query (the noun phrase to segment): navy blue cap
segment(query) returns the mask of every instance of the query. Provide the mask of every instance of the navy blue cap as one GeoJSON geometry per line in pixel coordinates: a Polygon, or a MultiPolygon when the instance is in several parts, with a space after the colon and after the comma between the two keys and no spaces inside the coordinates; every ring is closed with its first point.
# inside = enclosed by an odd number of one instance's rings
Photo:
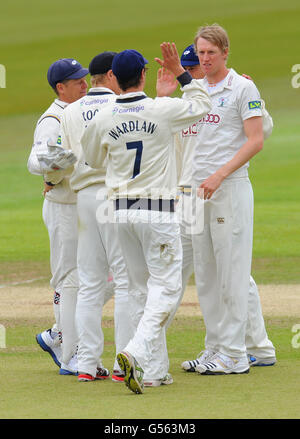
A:
{"type": "Polygon", "coordinates": [[[184,66],[191,66],[200,64],[199,61],[199,59],[194,50],[194,46],[193,44],[186,47],[181,56],[181,65],[184,66]]]}
{"type": "Polygon", "coordinates": [[[51,65],[48,70],[47,77],[49,83],[52,88],[55,88],[57,83],[61,82],[67,79],[79,79],[85,76],[89,73],[88,69],[82,67],[80,63],[74,59],[70,58],[64,58],[58,60],[51,65]]]}
{"type": "Polygon", "coordinates": [[[91,75],[102,74],[104,74],[111,70],[112,66],[112,62],[114,58],[117,53],[115,52],[107,51],[99,54],[95,56],[92,60],[89,65],[89,71],[91,75]]]}
{"type": "Polygon", "coordinates": [[[145,66],[148,62],[147,58],[146,60],[138,51],[131,49],[129,50],[125,50],[116,55],[113,60],[112,65],[112,70],[115,76],[119,79],[124,80],[128,80],[140,73],[145,66]]]}

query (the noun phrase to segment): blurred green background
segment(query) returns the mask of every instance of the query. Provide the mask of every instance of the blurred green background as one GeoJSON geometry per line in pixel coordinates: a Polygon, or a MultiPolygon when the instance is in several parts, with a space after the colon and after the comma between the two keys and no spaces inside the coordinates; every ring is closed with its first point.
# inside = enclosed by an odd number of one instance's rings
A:
{"type": "Polygon", "coordinates": [[[274,120],[274,132],[266,142],[264,150],[251,161],[250,172],[255,198],[253,275],[258,283],[298,283],[300,279],[300,202],[299,171],[300,167],[299,90],[292,87],[292,66],[299,63],[300,11],[299,0],[284,2],[277,0],[252,0],[250,4],[233,0],[204,2],[200,0],[183,2],[154,0],[146,3],[134,0],[125,3],[118,0],[108,3],[94,0],[65,2],[54,0],[50,3],[31,0],[25,2],[18,0],[1,4],[0,23],[0,63],[6,67],[6,88],[0,88],[0,154],[1,158],[0,189],[0,283],[24,280],[42,276],[49,277],[49,260],[48,237],[41,215],[43,198],[41,178],[28,174],[26,165],[31,146],[36,120],[55,97],[46,79],[47,69],[57,58],[74,57],[85,67],[96,54],[105,50],[117,51],[133,48],[143,53],[149,61],[146,92],[154,97],[157,66],[153,58],[160,55],[160,42],[174,40],[180,53],[192,41],[199,26],[216,22],[225,27],[229,34],[231,45],[228,65],[241,74],[246,73],[252,77],[259,89],[274,120]]]}

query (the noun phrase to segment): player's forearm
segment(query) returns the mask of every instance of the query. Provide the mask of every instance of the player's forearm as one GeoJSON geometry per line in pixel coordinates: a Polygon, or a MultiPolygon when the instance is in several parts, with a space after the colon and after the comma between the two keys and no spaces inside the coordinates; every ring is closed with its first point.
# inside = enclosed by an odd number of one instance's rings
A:
{"type": "Polygon", "coordinates": [[[48,149],[46,140],[43,138],[36,138],[32,147],[29,158],[28,159],[27,165],[28,171],[32,174],[42,176],[43,172],[37,157],[37,154],[43,153],[47,153],[48,149]]]}
{"type": "Polygon", "coordinates": [[[200,112],[200,117],[204,117],[212,108],[212,105],[210,97],[207,92],[202,83],[202,80],[193,79],[190,83],[185,85],[186,86],[181,87],[181,91],[185,93],[185,100],[189,100],[192,105],[189,109],[190,115],[194,111],[200,112]]]}
{"type": "Polygon", "coordinates": [[[262,150],[263,146],[263,135],[259,134],[247,140],[247,141],[242,147],[234,156],[233,158],[220,168],[217,172],[223,180],[229,176],[234,172],[240,168],[246,163],[254,156],[260,151],[262,150]]]}
{"type": "Polygon", "coordinates": [[[106,155],[103,150],[100,137],[98,131],[97,126],[93,120],[90,125],[86,128],[83,135],[81,139],[81,144],[85,161],[88,165],[92,168],[98,169],[103,167],[104,160],[106,155]]]}

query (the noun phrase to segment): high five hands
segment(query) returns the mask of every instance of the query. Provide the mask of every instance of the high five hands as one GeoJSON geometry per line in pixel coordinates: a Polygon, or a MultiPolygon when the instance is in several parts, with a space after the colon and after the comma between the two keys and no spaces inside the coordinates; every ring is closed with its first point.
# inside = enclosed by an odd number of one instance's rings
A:
{"type": "Polygon", "coordinates": [[[175,43],[165,42],[160,45],[163,59],[156,57],[155,60],[161,67],[158,71],[156,88],[157,92],[157,96],[170,96],[176,89],[178,85],[176,78],[186,71],[184,69],[181,65],[180,60],[177,49],[175,43]]]}

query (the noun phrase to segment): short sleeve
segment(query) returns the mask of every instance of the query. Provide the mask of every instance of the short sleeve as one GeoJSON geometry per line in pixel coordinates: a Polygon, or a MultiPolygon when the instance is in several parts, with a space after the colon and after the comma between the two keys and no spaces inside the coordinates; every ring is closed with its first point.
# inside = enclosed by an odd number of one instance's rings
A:
{"type": "Polygon", "coordinates": [[[258,116],[262,116],[262,101],[258,90],[254,83],[250,80],[246,80],[241,86],[241,92],[239,96],[238,105],[240,115],[243,121],[250,118],[258,116]]]}

